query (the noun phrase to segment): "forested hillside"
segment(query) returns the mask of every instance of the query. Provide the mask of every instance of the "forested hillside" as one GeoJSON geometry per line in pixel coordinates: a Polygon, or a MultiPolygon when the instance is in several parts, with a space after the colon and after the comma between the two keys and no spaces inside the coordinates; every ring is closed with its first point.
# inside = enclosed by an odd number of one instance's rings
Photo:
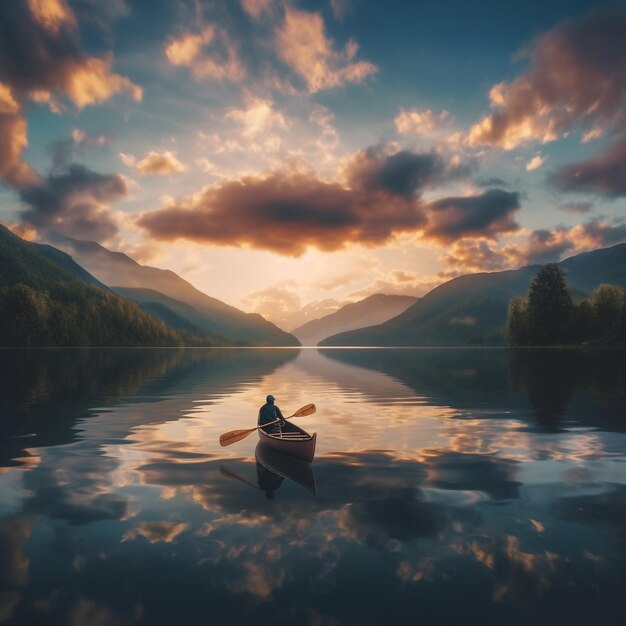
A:
{"type": "MultiPolygon", "coordinates": [[[[165,346],[182,345],[185,341],[198,342],[199,338],[185,335],[166,326],[131,302],[98,285],[97,281],[67,255],[55,249],[24,241],[0,224],[0,346],[165,346]]],[[[212,345],[212,340],[207,338],[204,344],[212,345]]]]}

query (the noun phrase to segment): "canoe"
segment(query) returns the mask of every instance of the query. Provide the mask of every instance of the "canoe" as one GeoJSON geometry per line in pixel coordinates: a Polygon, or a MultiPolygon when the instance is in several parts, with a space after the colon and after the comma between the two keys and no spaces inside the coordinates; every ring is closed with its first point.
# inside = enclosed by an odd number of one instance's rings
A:
{"type": "Polygon", "coordinates": [[[316,487],[314,474],[310,463],[298,458],[281,453],[271,449],[259,442],[256,447],[255,456],[257,464],[262,466],[274,474],[282,478],[286,478],[302,486],[313,495],[316,495],[316,487]]]}
{"type": "Polygon", "coordinates": [[[268,433],[262,428],[258,429],[259,437],[261,443],[272,450],[310,462],[314,459],[316,440],[316,433],[310,434],[294,424],[287,422],[280,433],[268,433]]]}

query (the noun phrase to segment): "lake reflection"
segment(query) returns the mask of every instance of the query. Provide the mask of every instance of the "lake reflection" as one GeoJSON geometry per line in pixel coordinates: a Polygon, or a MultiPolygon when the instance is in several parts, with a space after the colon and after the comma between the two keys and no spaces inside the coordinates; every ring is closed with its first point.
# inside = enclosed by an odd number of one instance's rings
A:
{"type": "Polygon", "coordinates": [[[478,622],[484,624],[622,624],[624,614],[622,596],[626,581],[626,358],[623,352],[477,349],[353,350],[68,350],[0,351],[0,494],[0,624],[94,625],[161,624],[379,624],[389,620],[397,624],[478,622]],[[319,411],[297,423],[318,436],[318,453],[311,467],[265,457],[255,434],[229,448],[219,448],[218,435],[227,430],[252,426],[266,393],[273,393],[286,415],[313,401],[319,411]]]}

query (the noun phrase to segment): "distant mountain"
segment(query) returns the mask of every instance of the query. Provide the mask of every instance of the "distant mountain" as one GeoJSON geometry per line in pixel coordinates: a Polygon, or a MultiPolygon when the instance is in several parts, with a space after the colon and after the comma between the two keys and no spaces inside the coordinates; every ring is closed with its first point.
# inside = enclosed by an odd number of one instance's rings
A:
{"type": "Polygon", "coordinates": [[[172,271],[141,265],[123,253],[111,251],[96,243],[63,238],[54,242],[64,249],[82,266],[104,283],[125,296],[135,300],[162,319],[170,315],[163,307],[171,308],[171,313],[183,319],[188,323],[212,335],[223,337],[227,341],[248,345],[296,346],[300,344],[293,335],[285,332],[256,313],[249,314],[203,293],[172,271]],[[180,306],[186,305],[194,310],[180,306]]]}
{"type": "Polygon", "coordinates": [[[183,336],[141,310],[137,305],[113,293],[73,261],[68,255],[51,247],[24,241],[0,224],[0,346],[170,346],[183,344],[183,336]]]}
{"type": "MultiPolygon", "coordinates": [[[[320,345],[335,345],[428,346],[503,344],[510,297],[526,295],[531,281],[541,266],[528,266],[518,270],[464,275],[449,281],[434,289],[401,314],[382,324],[368,328],[337,334],[322,341],[320,345]]],[[[569,284],[575,296],[589,293],[601,283],[612,283],[626,288],[626,243],[614,247],[581,254],[564,260],[560,264],[566,271],[569,284]]]]}
{"type": "Polygon", "coordinates": [[[349,303],[333,313],[306,323],[291,332],[297,337],[303,345],[316,345],[322,340],[338,333],[380,324],[396,316],[401,313],[417,301],[416,297],[409,296],[376,294],[354,303],[349,303]]]}

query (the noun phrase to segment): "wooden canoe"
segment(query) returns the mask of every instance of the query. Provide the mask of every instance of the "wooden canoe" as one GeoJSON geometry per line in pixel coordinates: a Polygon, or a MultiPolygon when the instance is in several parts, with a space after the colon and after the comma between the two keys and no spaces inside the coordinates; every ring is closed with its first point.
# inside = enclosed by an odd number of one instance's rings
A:
{"type": "Polygon", "coordinates": [[[302,486],[313,495],[316,495],[316,488],[315,479],[311,464],[299,458],[283,454],[271,449],[259,442],[256,447],[255,452],[255,456],[256,462],[264,467],[271,472],[281,477],[286,478],[302,486]]]}
{"type": "Polygon", "coordinates": [[[291,422],[286,422],[280,433],[268,433],[262,428],[258,429],[259,438],[262,444],[275,451],[310,462],[314,459],[316,443],[316,432],[311,435],[291,422]]]}

